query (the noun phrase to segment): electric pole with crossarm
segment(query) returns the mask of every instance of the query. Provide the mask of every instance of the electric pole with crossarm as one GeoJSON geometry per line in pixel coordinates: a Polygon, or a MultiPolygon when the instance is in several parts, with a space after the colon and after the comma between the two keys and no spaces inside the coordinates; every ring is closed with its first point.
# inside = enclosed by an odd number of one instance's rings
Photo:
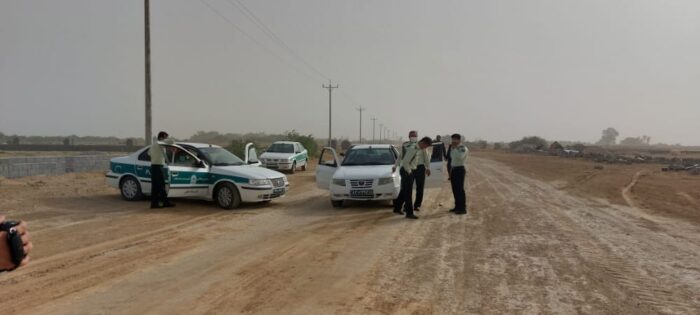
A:
{"type": "Polygon", "coordinates": [[[328,144],[329,148],[331,146],[332,136],[332,90],[337,88],[340,86],[337,84],[334,86],[332,85],[330,80],[329,79],[329,84],[327,87],[325,84],[321,87],[328,89],[329,99],[329,129],[328,144]]]}
{"type": "Polygon", "coordinates": [[[373,134],[372,139],[372,143],[376,143],[375,138],[375,126],[377,118],[375,117],[371,118],[371,119],[373,122],[373,130],[372,128],[373,134]]]}
{"type": "Polygon", "coordinates": [[[359,112],[359,138],[358,143],[362,143],[362,112],[367,109],[366,108],[359,106],[361,107],[356,108],[359,112]]]}

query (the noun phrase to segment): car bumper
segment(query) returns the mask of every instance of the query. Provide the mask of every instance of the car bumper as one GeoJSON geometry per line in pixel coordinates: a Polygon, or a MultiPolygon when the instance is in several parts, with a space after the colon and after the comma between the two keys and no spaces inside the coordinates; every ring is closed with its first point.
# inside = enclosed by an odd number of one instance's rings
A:
{"type": "Polygon", "coordinates": [[[292,162],[266,162],[262,164],[262,166],[269,169],[286,170],[290,170],[292,167],[292,162]]]}
{"type": "Polygon", "coordinates": [[[270,186],[263,187],[245,186],[241,186],[239,191],[243,202],[257,202],[266,201],[278,198],[284,196],[289,190],[289,184],[287,184],[283,187],[276,187],[274,188],[270,186]]]}
{"type": "Polygon", "coordinates": [[[331,185],[330,192],[330,196],[332,200],[393,200],[397,198],[400,191],[400,187],[388,184],[389,185],[374,186],[370,189],[355,189],[345,186],[331,185]],[[371,190],[371,196],[366,196],[356,197],[351,191],[353,190],[371,190]]]}
{"type": "Polygon", "coordinates": [[[116,188],[119,188],[119,184],[120,176],[114,173],[110,172],[108,172],[105,176],[106,182],[108,186],[116,188]]]}

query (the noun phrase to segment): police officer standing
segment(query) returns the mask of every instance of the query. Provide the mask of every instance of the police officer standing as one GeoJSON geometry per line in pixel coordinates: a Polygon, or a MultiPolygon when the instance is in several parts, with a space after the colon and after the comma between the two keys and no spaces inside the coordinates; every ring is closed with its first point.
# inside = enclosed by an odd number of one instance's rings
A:
{"type": "Polygon", "coordinates": [[[164,166],[167,164],[166,159],[167,155],[163,146],[163,144],[174,144],[174,142],[165,131],[159,131],[156,141],[153,142],[149,150],[149,153],[151,161],[150,171],[151,175],[151,208],[174,207],[175,205],[168,200],[167,193],[165,189],[165,173],[164,166]]]}
{"type": "MultiPolygon", "coordinates": [[[[431,175],[430,164],[430,156],[429,156],[426,148],[421,148],[419,145],[419,150],[417,151],[416,162],[417,166],[414,172],[416,192],[415,202],[413,207],[414,211],[420,211],[422,203],[424,192],[426,177],[431,175]]],[[[424,139],[420,140],[423,141],[424,139]]]]}
{"type": "Polygon", "coordinates": [[[417,167],[417,155],[419,150],[427,148],[431,142],[430,138],[426,137],[419,142],[417,142],[417,131],[409,131],[409,141],[402,143],[401,156],[397,160],[393,170],[394,172],[398,167],[401,177],[401,189],[398,197],[394,202],[394,212],[398,214],[404,214],[402,207],[404,208],[406,218],[411,219],[418,219],[418,217],[414,215],[413,208],[412,192],[415,178],[414,174],[417,167]]]}
{"type": "Polygon", "coordinates": [[[466,172],[465,164],[468,152],[468,148],[462,143],[462,139],[460,134],[454,134],[451,136],[450,157],[449,161],[450,163],[450,178],[451,186],[455,202],[455,208],[450,211],[456,214],[466,214],[467,210],[466,203],[467,203],[465,190],[464,186],[465,182],[466,172]]]}

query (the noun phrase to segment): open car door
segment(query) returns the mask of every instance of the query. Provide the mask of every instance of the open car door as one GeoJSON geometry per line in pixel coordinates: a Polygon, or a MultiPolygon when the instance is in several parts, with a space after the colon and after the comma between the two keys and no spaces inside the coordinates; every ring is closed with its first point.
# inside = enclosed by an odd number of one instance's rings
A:
{"type": "Polygon", "coordinates": [[[447,178],[447,171],[445,163],[445,158],[444,154],[445,150],[443,142],[433,143],[432,152],[429,152],[431,157],[430,162],[430,167],[431,175],[426,177],[426,181],[425,186],[428,188],[437,188],[441,187],[446,182],[447,178]]]}
{"type": "Polygon", "coordinates": [[[244,160],[245,164],[249,165],[260,166],[261,164],[260,160],[258,158],[257,154],[256,149],[253,143],[247,143],[245,149],[245,153],[244,160]]]}
{"type": "Polygon", "coordinates": [[[329,190],[333,174],[335,173],[339,166],[339,160],[335,149],[329,147],[325,147],[322,151],[319,160],[318,164],[316,168],[316,183],[318,188],[329,190]]]}

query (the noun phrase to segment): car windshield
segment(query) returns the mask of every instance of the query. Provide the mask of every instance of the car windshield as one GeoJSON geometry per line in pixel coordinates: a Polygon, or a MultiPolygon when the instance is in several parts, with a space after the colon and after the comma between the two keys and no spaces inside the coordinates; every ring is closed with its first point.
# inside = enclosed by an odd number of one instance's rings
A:
{"type": "Polygon", "coordinates": [[[212,165],[217,166],[242,165],[245,163],[238,157],[224,148],[216,147],[209,147],[205,148],[198,148],[206,158],[212,165]]]}
{"type": "Polygon", "coordinates": [[[294,153],[294,146],[293,144],[285,143],[273,143],[267,150],[266,152],[277,153],[294,153]]]}
{"type": "Polygon", "coordinates": [[[343,166],[366,165],[392,165],[395,161],[394,155],[390,148],[370,148],[352,149],[347,152],[342,163],[343,166]]]}

